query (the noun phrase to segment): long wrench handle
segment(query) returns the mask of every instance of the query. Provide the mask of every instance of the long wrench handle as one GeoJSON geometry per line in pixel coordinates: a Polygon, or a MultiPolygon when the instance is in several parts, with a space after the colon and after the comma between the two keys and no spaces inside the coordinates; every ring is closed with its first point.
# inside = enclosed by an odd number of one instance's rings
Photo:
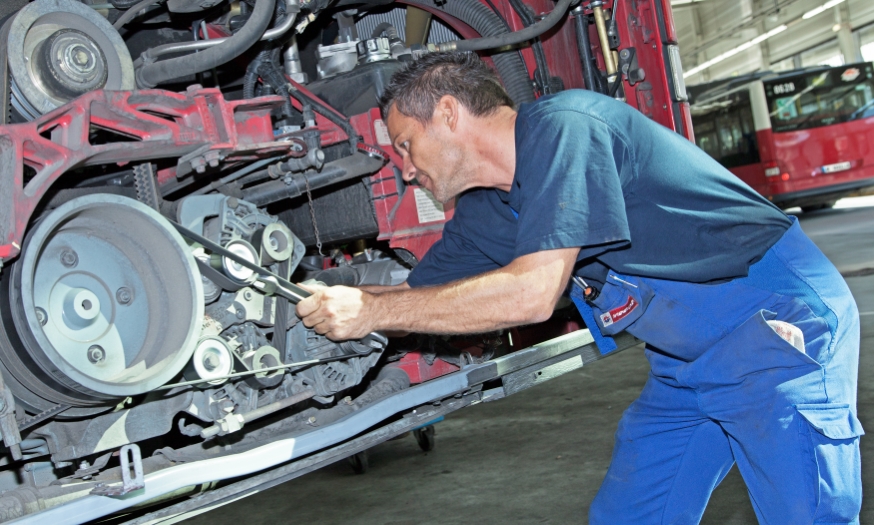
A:
{"type": "MultiPolygon", "coordinates": [[[[295,304],[312,295],[309,291],[237,255],[217,244],[171,220],[169,221],[182,236],[201,245],[212,253],[227,258],[265,278],[270,278],[278,284],[277,293],[295,304]]],[[[362,338],[360,342],[372,348],[380,347],[384,348],[387,342],[386,337],[377,331],[362,338]]]]}
{"type": "Polygon", "coordinates": [[[245,259],[237,255],[217,244],[173,221],[170,221],[176,230],[184,237],[201,245],[212,253],[231,260],[240,265],[256,273],[262,277],[268,277],[275,280],[278,285],[287,293],[280,293],[295,305],[312,294],[303,288],[273,273],[268,270],[245,259]]]}

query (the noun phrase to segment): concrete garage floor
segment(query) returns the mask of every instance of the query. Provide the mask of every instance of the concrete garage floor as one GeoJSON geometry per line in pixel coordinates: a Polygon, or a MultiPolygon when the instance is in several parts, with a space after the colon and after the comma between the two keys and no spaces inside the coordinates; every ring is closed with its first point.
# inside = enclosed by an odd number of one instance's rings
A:
{"type": "MultiPolygon", "coordinates": [[[[383,525],[429,524],[586,523],[588,508],[607,470],[613,445],[613,436],[622,411],[638,395],[647,377],[648,365],[639,346],[498,402],[462,409],[437,426],[437,446],[431,453],[422,453],[412,437],[381,444],[370,451],[370,472],[356,476],[345,461],[187,521],[189,525],[235,525],[239,523],[297,523],[383,525]]],[[[862,313],[862,343],[858,410],[863,425],[874,432],[874,314],[874,197],[842,200],[836,209],[800,216],[802,227],[845,275],[862,313]]],[[[715,492],[701,523],[728,525],[756,523],[745,487],[735,468],[715,492]]],[[[862,439],[863,473],[866,489],[874,485],[874,440],[862,439]]],[[[874,523],[874,498],[869,496],[863,506],[861,523],[874,523]]]]}

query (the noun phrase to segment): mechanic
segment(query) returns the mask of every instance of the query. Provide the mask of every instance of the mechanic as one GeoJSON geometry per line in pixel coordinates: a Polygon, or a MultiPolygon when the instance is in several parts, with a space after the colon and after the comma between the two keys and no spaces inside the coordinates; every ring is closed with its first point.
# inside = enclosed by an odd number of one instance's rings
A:
{"type": "Polygon", "coordinates": [[[855,412],[860,323],[856,305],[841,275],[801,230],[797,222],[757,194],[692,143],[621,102],[586,90],[570,90],[515,108],[493,71],[472,53],[429,54],[395,75],[380,102],[394,147],[404,160],[403,179],[416,180],[444,204],[457,198],[455,215],[445,226],[442,240],[434,245],[402,286],[367,290],[343,287],[320,288],[296,307],[305,324],[335,340],[359,338],[376,329],[446,334],[488,331],[547,320],[573,274],[572,296],[603,352],[611,351],[610,336],[624,330],[645,341],[651,372],[643,391],[619,422],[611,465],[590,510],[590,523],[698,523],[713,490],[736,462],[760,523],[858,523],[861,500],[859,436],[864,434],[855,412]]]}

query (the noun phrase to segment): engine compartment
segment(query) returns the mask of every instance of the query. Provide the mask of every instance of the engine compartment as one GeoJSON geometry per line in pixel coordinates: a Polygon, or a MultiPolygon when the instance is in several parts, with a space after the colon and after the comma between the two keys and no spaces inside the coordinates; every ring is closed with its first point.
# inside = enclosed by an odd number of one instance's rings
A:
{"type": "MultiPolygon", "coordinates": [[[[147,472],[250,447],[345,417],[386,395],[510,351],[508,334],[489,334],[458,342],[414,336],[390,342],[378,333],[362,341],[333,342],[305,327],[295,315],[291,283],[311,280],[330,285],[399,285],[440,234],[453,212],[415,184],[407,185],[376,103],[393,73],[422,54],[467,45],[484,36],[499,40],[538,23],[537,13],[567,9],[568,3],[508,1],[492,7],[475,0],[385,2],[345,0],[18,0],[0,5],[0,353],[0,521],[20,517],[78,495],[137,490],[127,484],[125,461],[141,463],[147,472]]],[[[604,69],[590,8],[575,10],[530,47],[504,45],[485,53],[517,105],[565,88],[584,87],[585,60],[572,55],[588,34],[589,67],[604,69]]],[[[646,113],[669,84],[641,82],[636,69],[630,75],[602,75],[588,88],[623,97],[646,113]]],[[[674,126],[676,117],[665,104],[666,113],[650,115],[674,126]]],[[[578,323],[558,313],[564,331],[578,323]]],[[[649,8],[633,3],[638,14],[649,8]]]]}

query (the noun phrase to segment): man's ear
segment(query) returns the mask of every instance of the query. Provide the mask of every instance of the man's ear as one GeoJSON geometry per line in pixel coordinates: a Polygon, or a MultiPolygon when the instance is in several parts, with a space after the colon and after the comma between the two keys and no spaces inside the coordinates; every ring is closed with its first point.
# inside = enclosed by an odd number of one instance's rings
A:
{"type": "Polygon", "coordinates": [[[450,95],[443,95],[436,105],[432,120],[432,124],[448,127],[450,131],[455,131],[459,121],[461,107],[458,99],[450,95]]]}

